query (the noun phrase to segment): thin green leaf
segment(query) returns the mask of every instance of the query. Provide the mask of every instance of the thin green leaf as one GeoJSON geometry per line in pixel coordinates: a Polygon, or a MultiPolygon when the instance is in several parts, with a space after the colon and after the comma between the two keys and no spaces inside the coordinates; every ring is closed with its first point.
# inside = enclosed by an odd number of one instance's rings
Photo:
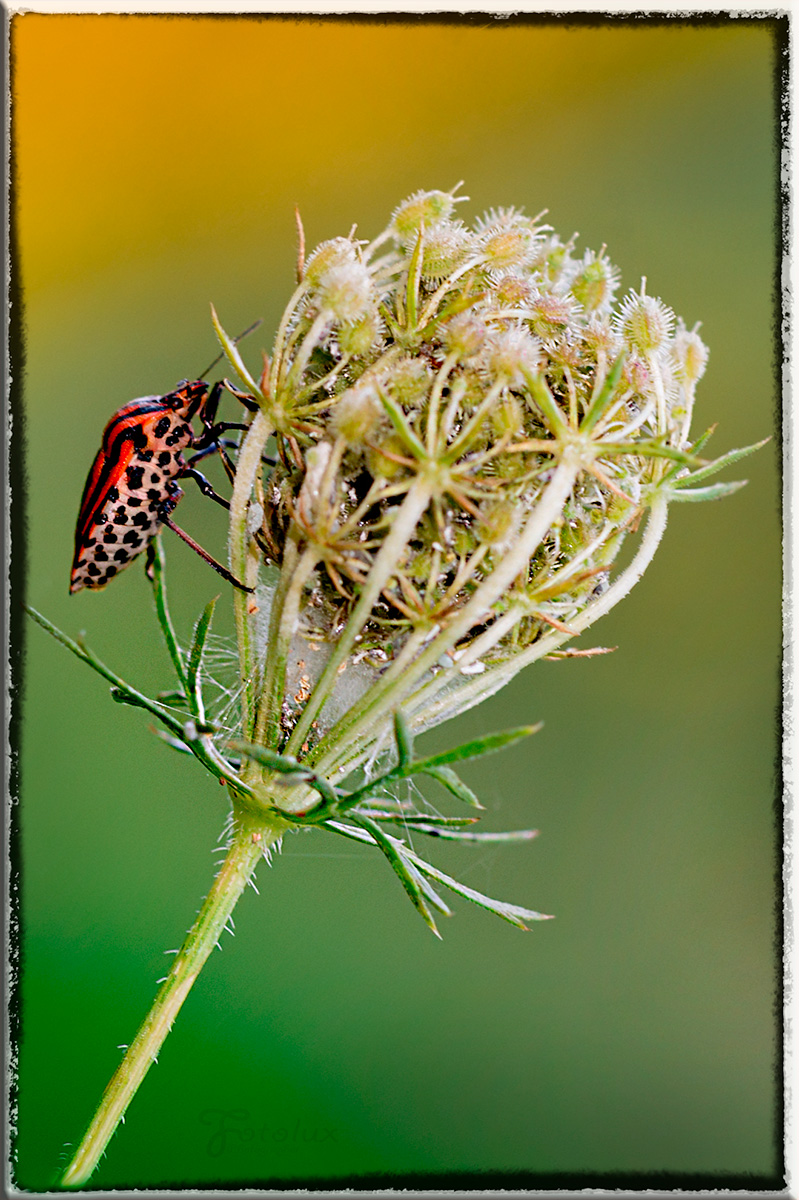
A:
{"type": "Polygon", "coordinates": [[[326,804],[317,810],[312,809],[308,814],[298,814],[286,813],[287,818],[295,823],[321,823],[328,809],[339,801],[342,794],[324,778],[302,764],[296,758],[244,741],[233,741],[228,744],[250,759],[286,777],[287,786],[304,783],[318,792],[326,804]]]}
{"type": "Polygon", "coordinates": [[[188,704],[188,700],[185,694],[181,691],[166,691],[157,693],[155,697],[156,701],[170,707],[185,708],[188,704]]]}
{"type": "Polygon", "coordinates": [[[180,753],[192,756],[194,751],[184,742],[180,739],[176,738],[162,730],[153,730],[156,736],[158,737],[173,749],[180,753]]]}
{"type": "Polygon", "coordinates": [[[196,624],[192,645],[190,650],[187,674],[187,689],[192,709],[201,720],[204,716],[204,708],[202,694],[202,688],[199,681],[199,674],[202,662],[203,653],[213,617],[215,606],[220,597],[216,596],[208,603],[196,624]]]}
{"type": "Polygon", "coordinates": [[[670,502],[703,502],[718,499],[733,494],[746,486],[748,481],[743,480],[724,483],[719,483],[702,488],[673,490],[669,490],[668,497],[670,502]]]}
{"type": "Polygon", "coordinates": [[[523,373],[529,389],[535,402],[548,422],[550,431],[556,438],[568,430],[568,424],[565,417],[554,398],[543,376],[522,368],[523,373]]]}
{"type": "Polygon", "coordinates": [[[124,694],[127,698],[124,702],[144,708],[180,737],[183,731],[183,723],[170,715],[164,708],[129,685],[112,671],[86,647],[71,639],[36,610],[24,604],[25,611],[44,629],[82,661],[112,685],[120,694],[124,694]]]}
{"type": "Polygon", "coordinates": [[[615,360],[609,372],[599,393],[591,403],[580,425],[581,433],[587,433],[591,431],[605,412],[613,399],[616,390],[626,361],[626,354],[622,353],[615,360]]]}
{"type": "Polygon", "coordinates": [[[328,829],[332,832],[364,844],[376,845],[376,839],[366,830],[331,819],[323,822],[322,827],[328,829]]]}
{"type": "Polygon", "coordinates": [[[212,303],[211,307],[212,321],[222,348],[229,363],[249,391],[257,398],[263,396],[260,388],[248,371],[241,357],[234,340],[230,338],[222,327],[215,309],[212,303]]]}
{"type": "Polygon", "coordinates": [[[447,789],[457,799],[477,809],[483,810],[484,808],[473,790],[466,785],[452,769],[446,766],[428,768],[422,773],[434,779],[447,789]]]}
{"type": "Polygon", "coordinates": [[[398,757],[398,765],[403,767],[413,759],[413,740],[409,725],[403,714],[399,710],[394,713],[394,732],[398,757]]]}
{"type": "Polygon", "coordinates": [[[532,725],[524,726],[475,739],[462,745],[424,759],[418,760],[401,769],[395,769],[394,774],[404,777],[411,774],[420,773],[430,774],[430,768],[444,767],[451,763],[475,758],[496,752],[536,733],[544,726],[542,722],[532,725]]]}
{"type": "Polygon", "coordinates": [[[279,773],[286,774],[301,774],[304,780],[310,772],[297,761],[293,756],[285,756],[276,751],[245,741],[234,740],[229,743],[232,748],[240,752],[250,759],[279,773]]]}
{"type": "Polygon", "coordinates": [[[187,686],[185,663],[182,652],[178,644],[168,605],[164,554],[160,532],[152,539],[147,548],[146,573],[152,585],[157,616],[168,652],[179,680],[184,690],[187,686]]]}
{"type": "Polygon", "coordinates": [[[399,435],[404,445],[417,460],[422,461],[426,458],[426,451],[407,421],[403,409],[381,388],[377,388],[378,395],[395,429],[399,435]]]}
{"type": "Polygon", "coordinates": [[[387,809],[378,807],[366,808],[358,807],[355,815],[368,817],[379,822],[388,823],[410,827],[418,828],[420,824],[427,826],[460,828],[477,823],[480,818],[472,817],[455,817],[421,813],[417,811],[410,812],[387,809]]]}
{"type": "Polygon", "coordinates": [[[455,840],[476,843],[502,843],[528,841],[538,836],[538,830],[529,830],[486,832],[453,829],[420,821],[416,822],[408,821],[407,826],[410,831],[422,833],[428,836],[449,840],[455,840]]]}
{"type": "MultiPolygon", "coordinates": [[[[690,453],[697,456],[707,443],[717,428],[717,424],[714,424],[694,441],[690,448],[690,453]]],[[[676,463],[666,471],[663,477],[662,484],[674,479],[683,468],[680,463],[676,463]]]]}
{"type": "Polygon", "coordinates": [[[649,457],[660,457],[670,459],[684,466],[702,466],[704,462],[694,455],[685,451],[672,447],[660,441],[615,443],[599,440],[594,444],[600,452],[600,457],[616,454],[649,457]]]}
{"type": "Polygon", "coordinates": [[[743,448],[733,450],[708,464],[700,469],[695,471],[676,480],[673,486],[677,488],[682,488],[688,485],[693,485],[710,477],[732,464],[765,446],[772,439],[768,437],[756,443],[743,448]]]}
{"type": "MultiPolygon", "coordinates": [[[[387,859],[415,907],[435,935],[441,937],[427,901],[429,894],[422,885],[422,881],[416,865],[409,862],[406,854],[400,854],[395,840],[390,838],[380,829],[378,825],[367,818],[363,820],[363,825],[372,836],[372,839],[387,859]]],[[[358,824],[362,823],[359,817],[358,824]]]]}
{"type": "Polygon", "coordinates": [[[528,928],[524,920],[550,920],[552,915],[544,914],[515,905],[493,899],[459,882],[420,858],[412,851],[407,851],[407,857],[413,861],[422,873],[442,884],[448,888],[524,930],[528,928]]]}

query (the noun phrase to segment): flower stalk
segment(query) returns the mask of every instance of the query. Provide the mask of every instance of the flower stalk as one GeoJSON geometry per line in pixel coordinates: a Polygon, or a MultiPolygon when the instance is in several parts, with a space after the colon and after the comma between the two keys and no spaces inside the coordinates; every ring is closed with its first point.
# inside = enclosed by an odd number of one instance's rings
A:
{"type": "Polygon", "coordinates": [[[115,701],[144,709],[159,721],[161,739],[226,784],[231,804],[228,856],[136,1039],[114,1076],[63,1181],[71,1187],[86,1182],[262,857],[285,835],[307,825],[379,850],[431,931],[451,911],[439,892],[447,888],[523,929],[546,914],[483,896],[426,862],[411,842],[416,834],[471,843],[530,840],[536,831],[484,832],[472,829],[482,805],[452,765],[496,751],[538,730],[538,724],[481,738],[433,756],[415,756],[414,736],[480,703],[538,658],[553,656],[625,597],[649,565],[665,530],[669,503],[720,498],[743,484],[705,482],[764,443],[708,460],[700,458],[711,432],[690,442],[690,418],[708,353],[700,338],[642,286],[617,305],[618,273],[603,252],[580,257],[547,226],[515,209],[491,210],[470,229],[454,216],[457,189],[416,193],[397,208],[386,228],[368,243],[341,237],[322,243],[306,258],[301,224],[297,282],[258,381],[213,311],[215,330],[252,416],[236,449],[228,541],[230,572],[254,591],[234,593],[237,716],[213,701],[207,651],[215,601],[204,607],[187,648],[181,647],[169,612],[160,537],[147,557],[157,616],[176,677],[177,691],[149,698],[33,610],[34,619],[109,683],[115,701]],[[422,776],[469,813],[447,815],[426,799],[400,799],[398,784],[422,776]],[[641,538],[628,566],[617,572],[616,557],[629,537],[641,538]]]}

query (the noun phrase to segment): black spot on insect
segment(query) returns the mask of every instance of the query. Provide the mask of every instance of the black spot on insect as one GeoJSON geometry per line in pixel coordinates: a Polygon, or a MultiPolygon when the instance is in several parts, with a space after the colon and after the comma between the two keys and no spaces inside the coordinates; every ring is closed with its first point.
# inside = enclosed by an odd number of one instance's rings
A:
{"type": "Polygon", "coordinates": [[[108,562],[108,556],[105,550],[101,547],[97,547],[94,555],[95,561],[102,562],[108,562]]]}
{"type": "Polygon", "coordinates": [[[159,465],[163,468],[168,466],[171,460],[171,455],[169,451],[161,451],[158,456],[158,461],[159,465]]]}
{"type": "Polygon", "coordinates": [[[135,529],[131,529],[122,537],[122,542],[137,548],[141,543],[142,539],[135,529]]]}
{"type": "Polygon", "coordinates": [[[173,433],[165,438],[165,444],[168,446],[173,446],[180,440],[178,436],[173,433]]]}
{"type": "MultiPolygon", "coordinates": [[[[120,549],[113,556],[115,562],[125,563],[129,561],[130,555],[129,551],[125,549],[120,549]]],[[[91,563],[89,568],[91,571],[91,563]]]]}
{"type": "Polygon", "coordinates": [[[132,524],[140,528],[145,528],[150,526],[151,522],[150,518],[146,512],[140,512],[135,515],[132,520],[132,524]]]}
{"type": "Polygon", "coordinates": [[[106,495],[106,500],[111,503],[116,502],[119,498],[119,492],[117,488],[112,486],[108,491],[106,495]]]}
{"type": "Polygon", "coordinates": [[[148,439],[146,433],[139,426],[135,426],[131,436],[132,443],[135,449],[140,451],[145,450],[148,444],[148,439]]]}
{"type": "Polygon", "coordinates": [[[117,536],[116,532],[112,529],[108,529],[103,535],[103,543],[108,544],[115,543],[117,540],[117,536]]]}
{"type": "Polygon", "coordinates": [[[150,512],[159,512],[163,507],[162,502],[158,499],[154,499],[150,501],[147,507],[150,512]]]}
{"type": "Polygon", "coordinates": [[[140,467],[129,467],[126,473],[129,487],[132,489],[136,489],[141,487],[144,468],[139,466],[140,467]]]}
{"type": "Polygon", "coordinates": [[[152,449],[143,449],[137,454],[137,459],[142,462],[150,462],[153,457],[153,453],[154,453],[152,449]]]}
{"type": "Polygon", "coordinates": [[[165,436],[171,428],[171,420],[168,416],[164,416],[157,423],[153,431],[154,436],[159,439],[165,436]]]}
{"type": "Polygon", "coordinates": [[[129,507],[140,507],[142,503],[142,499],[140,497],[130,496],[127,502],[129,507]]]}
{"type": "Polygon", "coordinates": [[[95,537],[87,537],[83,543],[85,548],[89,548],[95,545],[96,541],[95,537]]]}
{"type": "Polygon", "coordinates": [[[92,576],[95,577],[99,576],[101,573],[99,568],[93,562],[89,562],[87,566],[87,573],[92,576]]]}
{"type": "Polygon", "coordinates": [[[101,512],[97,516],[96,520],[98,525],[101,525],[106,523],[108,519],[105,513],[101,512]]]}
{"type": "Polygon", "coordinates": [[[156,472],[152,472],[148,481],[153,484],[158,484],[161,480],[161,476],[156,472]]]}
{"type": "Polygon", "coordinates": [[[147,492],[147,497],[151,500],[158,501],[162,500],[162,494],[160,490],[156,488],[150,488],[147,492]]]}

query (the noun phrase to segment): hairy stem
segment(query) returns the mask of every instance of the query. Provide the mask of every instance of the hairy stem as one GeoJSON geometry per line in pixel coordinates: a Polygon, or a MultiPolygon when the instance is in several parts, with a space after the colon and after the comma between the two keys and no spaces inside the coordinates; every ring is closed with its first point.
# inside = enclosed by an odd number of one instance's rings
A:
{"type": "MultiPolygon", "coordinates": [[[[263,412],[259,411],[255,416],[239,452],[237,468],[230,508],[229,541],[229,560],[232,573],[250,587],[255,585],[257,578],[258,557],[252,551],[252,543],[247,527],[250,499],[261,464],[263,452],[273,427],[263,412]]],[[[242,689],[242,727],[245,738],[250,736],[255,713],[255,672],[256,668],[255,639],[248,595],[236,589],[234,596],[234,607],[242,689]]]]}
{"type": "Polygon", "coordinates": [[[137,1035],[107,1087],[99,1107],[62,1180],[63,1186],[78,1187],[88,1180],[105,1150],[118,1124],[152,1064],[195,980],[220,937],[233,910],[265,850],[280,837],[282,830],[251,814],[239,811],[234,818],[234,833],[225,861],[154,1002],[137,1035]]]}

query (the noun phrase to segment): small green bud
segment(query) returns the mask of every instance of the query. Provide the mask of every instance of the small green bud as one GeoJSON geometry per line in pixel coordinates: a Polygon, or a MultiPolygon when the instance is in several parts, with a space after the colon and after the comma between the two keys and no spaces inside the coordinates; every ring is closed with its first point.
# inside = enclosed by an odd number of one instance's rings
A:
{"type": "Polygon", "coordinates": [[[607,311],[610,306],[619,283],[619,272],[602,254],[598,255],[589,250],[585,254],[579,269],[571,283],[571,292],[586,312],[607,311]]]}
{"type": "Polygon", "coordinates": [[[357,357],[367,355],[378,343],[383,333],[381,321],[376,311],[370,309],[357,321],[343,325],[339,331],[337,340],[343,353],[357,357]]]}
{"type": "Polygon", "coordinates": [[[304,280],[312,287],[318,287],[325,273],[335,267],[352,263],[356,261],[356,250],[352,242],[348,238],[338,237],[322,243],[312,252],[305,265],[304,274],[304,280]]]}
{"type": "Polygon", "coordinates": [[[456,200],[450,193],[434,190],[417,192],[400,204],[393,214],[391,225],[394,231],[403,242],[414,241],[422,225],[427,231],[435,222],[451,217],[456,200]]]}
{"type": "Polygon", "coordinates": [[[529,303],[531,298],[531,288],[529,283],[523,276],[512,273],[507,273],[500,276],[495,282],[493,288],[494,297],[500,306],[509,308],[523,306],[529,303]]]}
{"type": "Polygon", "coordinates": [[[630,347],[644,354],[649,354],[660,349],[671,336],[675,318],[673,311],[660,300],[645,294],[645,280],[640,293],[631,292],[624,300],[616,317],[616,327],[630,347]]]}
{"type": "Polygon", "coordinates": [[[465,362],[477,355],[483,348],[486,338],[486,323],[473,314],[467,312],[458,315],[448,321],[442,331],[442,340],[447,353],[457,355],[459,362],[465,362]]]}
{"type": "Polygon", "coordinates": [[[441,282],[449,275],[464,261],[474,244],[474,236],[459,223],[447,221],[441,221],[425,231],[421,270],[422,278],[434,282],[441,282]]]}
{"type": "Polygon", "coordinates": [[[673,351],[678,377],[688,385],[693,385],[702,377],[705,371],[709,353],[708,349],[702,341],[695,329],[691,331],[686,330],[684,324],[680,321],[674,336],[673,351]]]}
{"type": "Polygon", "coordinates": [[[480,236],[482,256],[487,266],[493,270],[502,271],[529,264],[535,256],[537,245],[537,233],[530,220],[514,209],[490,210],[477,226],[480,236]]]}
{"type": "Polygon", "coordinates": [[[411,409],[422,403],[428,394],[432,383],[432,372],[425,361],[417,357],[404,356],[392,363],[386,378],[386,382],[393,396],[406,408],[411,409]]]}
{"type": "Polygon", "coordinates": [[[487,342],[482,358],[482,362],[486,371],[491,377],[505,380],[510,387],[519,385],[523,380],[525,371],[535,372],[539,368],[541,357],[541,346],[539,341],[522,328],[515,328],[492,333],[487,342]]]}
{"type": "Polygon", "coordinates": [[[360,446],[375,433],[382,421],[383,409],[375,389],[369,383],[362,386],[357,385],[343,394],[335,406],[332,416],[332,425],[336,434],[341,437],[351,446],[360,446]]]}
{"type": "Polygon", "coordinates": [[[533,314],[528,321],[533,332],[544,341],[558,338],[575,319],[577,311],[577,303],[569,295],[559,295],[549,292],[541,292],[534,297],[529,306],[533,314]]]}
{"type": "Polygon", "coordinates": [[[332,267],[323,274],[318,284],[318,301],[322,309],[329,311],[336,323],[341,324],[357,323],[364,318],[374,301],[372,281],[368,271],[360,262],[354,260],[350,262],[344,262],[332,267]]]}

